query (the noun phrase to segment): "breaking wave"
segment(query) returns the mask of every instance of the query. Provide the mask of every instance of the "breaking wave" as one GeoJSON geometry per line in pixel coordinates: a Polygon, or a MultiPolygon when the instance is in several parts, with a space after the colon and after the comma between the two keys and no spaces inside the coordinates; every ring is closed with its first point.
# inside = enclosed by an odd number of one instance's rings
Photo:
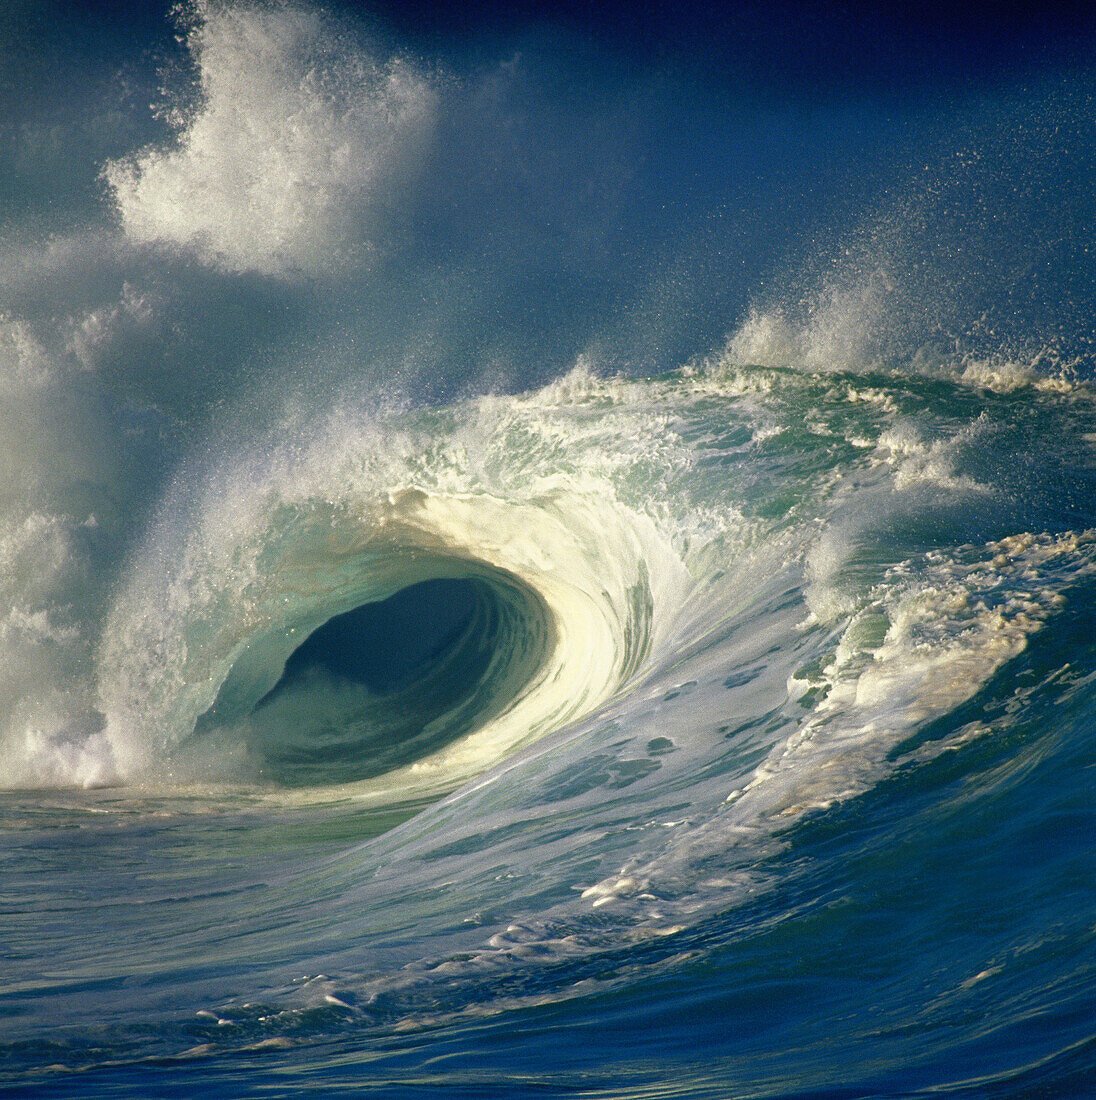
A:
{"type": "Polygon", "coordinates": [[[413,1094],[781,1095],[1064,1094],[1091,1073],[1091,747],[1096,656],[1096,473],[1090,230],[1094,140],[1088,61],[1057,71],[1049,59],[976,91],[954,75],[920,97],[781,87],[743,62],[725,72],[613,49],[553,19],[448,47],[332,7],[194,0],[161,25],[106,26],[69,4],[55,31],[75,70],[50,65],[31,10],[0,19],[22,121],[0,144],[12,212],[0,235],[0,860],[0,1083],[108,1095],[384,1090],[413,1094]]]}

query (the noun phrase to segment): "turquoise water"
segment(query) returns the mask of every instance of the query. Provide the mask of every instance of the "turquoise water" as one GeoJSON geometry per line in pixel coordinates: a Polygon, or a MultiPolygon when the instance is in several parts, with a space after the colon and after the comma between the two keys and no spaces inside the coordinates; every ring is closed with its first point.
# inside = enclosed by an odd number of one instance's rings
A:
{"type": "Polygon", "coordinates": [[[78,101],[49,88],[47,60],[21,62],[33,92],[5,149],[15,185],[0,250],[0,470],[0,1092],[102,1097],[291,1095],[695,1097],[1085,1096],[1095,1073],[1092,737],[1096,726],[1096,403],[1091,382],[1091,199],[1084,191],[1093,119],[1081,76],[1068,65],[874,114],[835,87],[809,111],[795,94],[725,111],[729,89],[617,55],[591,75],[574,28],[430,55],[352,16],[290,6],[196,5],[172,24],[103,29],[93,15],[58,8],[60,44],[89,79],[78,101]],[[785,235],[723,272],[721,252],[759,232],[768,217],[785,235]],[[645,160],[669,116],[682,145],[645,160]],[[732,160],[755,174],[732,185],[717,169],[732,160]],[[583,199],[573,187],[583,164],[595,173],[583,199]],[[860,145],[860,169],[834,164],[860,145]]]}

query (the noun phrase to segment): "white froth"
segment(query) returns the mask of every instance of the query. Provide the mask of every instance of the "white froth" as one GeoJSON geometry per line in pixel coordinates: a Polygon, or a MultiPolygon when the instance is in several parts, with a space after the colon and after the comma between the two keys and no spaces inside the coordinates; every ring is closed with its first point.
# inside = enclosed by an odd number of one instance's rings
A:
{"type": "Polygon", "coordinates": [[[319,14],[291,6],[202,7],[187,43],[200,76],[201,102],[179,122],[178,144],[109,163],[104,172],[127,236],[140,243],[165,242],[191,251],[203,261],[241,272],[322,274],[359,258],[376,224],[424,148],[432,127],[436,98],[430,82],[406,60],[378,60],[319,14]]]}
{"type": "Polygon", "coordinates": [[[742,870],[699,884],[721,906],[764,887],[754,868],[762,854],[780,848],[779,832],[807,814],[862,795],[905,762],[921,762],[987,732],[987,725],[976,722],[939,741],[896,755],[905,740],[971,698],[1062,608],[1069,588],[1096,574],[1096,531],[1054,536],[1024,533],[979,547],[958,547],[947,556],[937,551],[892,568],[847,626],[828,665],[816,673],[797,674],[789,683],[789,698],[816,698],[813,708],[794,732],[775,743],[759,765],[725,796],[723,807],[704,823],[676,834],[659,854],[630,865],[583,890],[582,899],[599,908],[635,897],[638,883],[658,902],[658,913],[634,909],[634,919],[664,920],[663,909],[693,913],[705,904],[694,895],[669,901],[673,883],[695,879],[692,870],[715,861],[742,870]]]}
{"type": "Polygon", "coordinates": [[[67,322],[68,334],[65,349],[85,370],[93,370],[99,365],[104,354],[127,336],[150,334],[156,322],[156,306],[151,296],[125,281],[117,300],[82,312],[67,322]]]}
{"type": "MultiPolygon", "coordinates": [[[[1062,361],[1052,348],[1030,349],[1030,356],[997,354],[978,356],[957,346],[943,349],[931,343],[913,347],[905,346],[895,318],[903,316],[902,292],[886,269],[880,267],[848,280],[826,285],[791,315],[779,306],[763,309],[754,305],[729,337],[721,353],[705,364],[708,375],[727,377],[743,366],[792,369],[812,374],[846,373],[863,374],[877,369],[912,371],[931,377],[943,377],[964,386],[1005,396],[1028,388],[1050,394],[1075,395],[1088,394],[1090,387],[1078,377],[1076,361],[1062,361]]],[[[849,399],[883,403],[894,411],[892,398],[882,391],[860,386],[849,388],[849,399]]]]}
{"type": "Polygon", "coordinates": [[[861,638],[873,635],[854,619],[824,674],[827,692],[803,726],[784,744],[777,746],[748,783],[731,795],[739,813],[794,814],[860,793],[878,778],[888,753],[912,731],[970,698],[1004,663],[1017,655],[1061,603],[1060,589],[1095,570],[1093,533],[1053,537],[1024,534],[985,546],[968,561],[931,555],[919,569],[910,564],[891,570],[862,614],[886,617],[889,625],[881,645],[864,648],[861,638]]]}
{"type": "Polygon", "coordinates": [[[846,285],[828,285],[808,303],[806,317],[794,322],[781,309],[763,310],[753,307],[727,343],[726,354],[736,364],[772,367],[791,366],[810,371],[858,370],[879,365],[885,347],[886,321],[889,303],[896,290],[892,275],[880,266],[846,285]]]}
{"type": "Polygon", "coordinates": [[[985,421],[975,420],[948,437],[928,442],[911,422],[901,420],[880,435],[876,452],[878,459],[894,468],[894,487],[898,492],[921,484],[958,494],[987,493],[989,489],[968,476],[957,473],[956,466],[960,449],[973,443],[985,426],[985,421]]]}

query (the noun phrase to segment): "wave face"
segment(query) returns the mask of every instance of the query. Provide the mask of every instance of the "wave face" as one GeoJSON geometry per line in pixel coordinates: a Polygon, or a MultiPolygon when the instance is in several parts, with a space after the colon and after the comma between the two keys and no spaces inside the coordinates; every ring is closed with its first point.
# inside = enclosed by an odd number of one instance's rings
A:
{"type": "Polygon", "coordinates": [[[0,241],[0,843],[0,1090],[82,1096],[318,1094],[689,1096],[1081,1095],[1094,1074],[1091,750],[1096,723],[1096,492],[1091,73],[1082,32],[1065,20],[979,31],[985,68],[946,75],[930,41],[897,23],[898,53],[859,50],[840,79],[819,66],[815,45],[838,57],[870,33],[833,17],[808,32],[784,9],[745,8],[737,31],[654,20],[669,55],[622,31],[563,12],[481,17],[468,44],[441,13],[371,15],[282,4],[201,3],[120,23],[58,5],[47,51],[35,11],[3,17],[0,41],[14,59],[3,107],[21,120],[0,147],[11,195],[0,241]],[[761,29],[776,43],[763,65],[749,50],[761,29]],[[1024,69],[1005,46],[1025,40],[1024,69]],[[914,62],[934,60],[931,89],[914,62]]]}

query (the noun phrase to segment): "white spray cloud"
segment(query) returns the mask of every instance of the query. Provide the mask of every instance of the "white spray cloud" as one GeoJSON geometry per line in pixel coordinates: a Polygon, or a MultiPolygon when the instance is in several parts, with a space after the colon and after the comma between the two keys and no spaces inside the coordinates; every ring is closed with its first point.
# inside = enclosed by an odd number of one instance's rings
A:
{"type": "Polygon", "coordinates": [[[6,517],[0,535],[0,781],[4,787],[52,785],[98,785],[113,780],[114,772],[109,743],[98,735],[91,709],[88,630],[73,602],[86,587],[89,563],[84,529],[94,526],[94,519],[81,524],[71,517],[35,511],[17,523],[6,517]]]}
{"type": "Polygon", "coordinates": [[[137,243],[167,243],[193,252],[204,262],[240,272],[319,274],[361,260],[383,217],[425,151],[437,107],[433,85],[406,60],[378,60],[320,14],[285,5],[223,7],[201,2],[193,11],[197,21],[186,42],[201,80],[198,106],[175,119],[179,137],[172,148],[155,148],[106,165],[104,172],[126,234],[137,243]]]}
{"type": "Polygon", "coordinates": [[[28,325],[20,319],[0,313],[0,395],[20,393],[42,387],[51,380],[52,372],[47,352],[28,325]]]}
{"type": "Polygon", "coordinates": [[[767,366],[792,366],[811,371],[855,370],[879,365],[886,357],[894,338],[894,311],[903,300],[901,291],[885,266],[880,265],[856,272],[844,280],[828,283],[791,317],[780,309],[767,310],[751,309],[747,318],[731,336],[726,351],[731,363],[767,366]]]}

